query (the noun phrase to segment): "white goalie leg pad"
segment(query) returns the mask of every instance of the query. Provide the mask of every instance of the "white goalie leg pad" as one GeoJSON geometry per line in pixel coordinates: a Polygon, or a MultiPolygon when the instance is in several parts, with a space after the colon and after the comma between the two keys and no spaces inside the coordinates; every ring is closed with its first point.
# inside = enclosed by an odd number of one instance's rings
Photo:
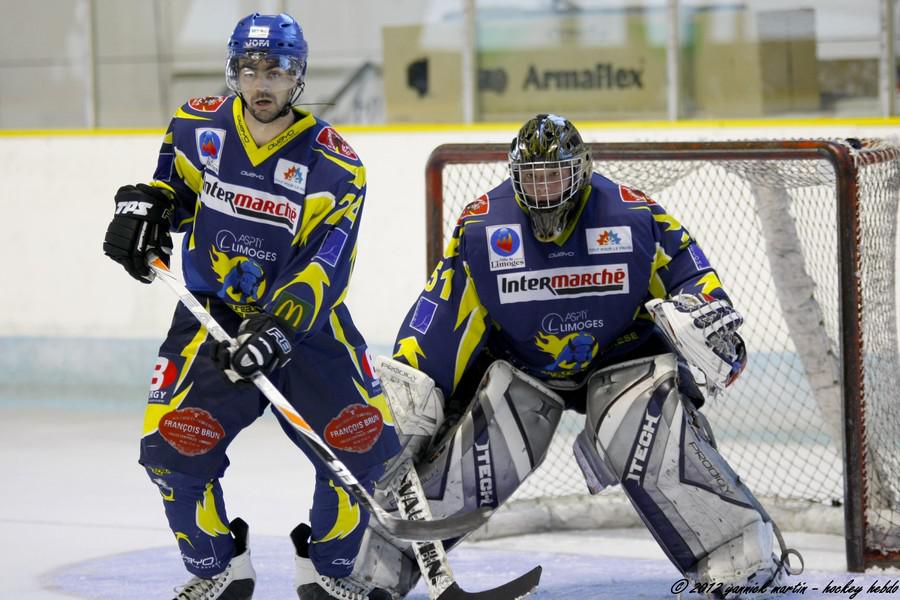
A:
{"type": "Polygon", "coordinates": [[[588,383],[586,436],[592,436],[597,455],[606,469],[622,483],[624,491],[657,541],[678,569],[687,577],[697,582],[731,584],[749,580],[765,583],[774,577],[781,564],[773,555],[773,534],[771,519],[713,445],[701,418],[688,400],[682,398],[678,389],[676,358],[671,353],[606,367],[592,375],[588,383]]]}
{"type": "Polygon", "coordinates": [[[543,461],[565,408],[562,399],[538,380],[523,373],[504,361],[496,361],[486,371],[471,403],[458,422],[417,466],[434,518],[441,518],[483,506],[498,507],[515,492],[524,481],[543,461]]]}
{"type": "Polygon", "coordinates": [[[389,481],[395,474],[398,467],[410,460],[415,461],[423,450],[429,446],[435,433],[444,419],[444,400],[441,392],[429,376],[413,367],[384,356],[377,356],[374,361],[374,367],[381,381],[383,393],[393,416],[395,428],[402,448],[401,452],[386,465],[383,481],[389,481]]]}

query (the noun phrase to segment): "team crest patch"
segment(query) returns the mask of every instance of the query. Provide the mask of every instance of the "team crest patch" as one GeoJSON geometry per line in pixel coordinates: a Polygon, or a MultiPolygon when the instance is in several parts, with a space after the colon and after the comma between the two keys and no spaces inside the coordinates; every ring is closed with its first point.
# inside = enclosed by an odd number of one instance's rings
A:
{"type": "Polygon", "coordinates": [[[198,128],[195,132],[199,159],[201,164],[218,174],[219,165],[221,160],[222,151],[226,132],[222,129],[204,128],[198,128]]]}
{"type": "Polygon", "coordinates": [[[490,226],[485,228],[488,244],[490,271],[520,268],[525,266],[524,248],[522,242],[521,226],[517,223],[508,225],[490,226]]]}
{"type": "Polygon", "coordinates": [[[587,247],[589,254],[606,254],[626,252],[633,252],[633,247],[631,230],[629,226],[621,226],[619,227],[595,228],[586,229],[587,247]]]}
{"type": "Polygon", "coordinates": [[[630,188],[620,185],[619,188],[620,198],[625,202],[644,202],[648,204],[655,204],[657,203],[640,190],[630,188]]]}
{"type": "Polygon", "coordinates": [[[348,452],[363,453],[371,449],[379,438],[383,427],[383,421],[380,411],[374,407],[362,404],[353,404],[343,409],[340,414],[329,422],[325,429],[324,436],[326,442],[334,448],[348,452]]]}
{"type": "Polygon", "coordinates": [[[210,451],[225,438],[225,432],[222,426],[208,411],[197,408],[185,408],[170,412],[163,416],[159,423],[158,430],[163,439],[182,455],[191,456],[201,455],[210,451]]]}
{"type": "Polygon", "coordinates": [[[486,193],[467,205],[462,212],[459,218],[460,223],[464,218],[475,215],[479,216],[489,214],[490,205],[488,197],[486,193]]]}
{"type": "Polygon", "coordinates": [[[343,156],[352,160],[358,160],[358,156],[346,141],[331,127],[326,127],[320,131],[316,138],[317,143],[334,153],[343,156]]]}
{"type": "Polygon", "coordinates": [[[307,179],[309,170],[307,166],[302,164],[283,159],[279,159],[277,163],[274,178],[276,184],[301,194],[305,194],[307,179]]]}
{"type": "Polygon", "coordinates": [[[228,96],[205,96],[207,97],[193,98],[188,101],[188,106],[194,110],[202,112],[215,112],[223,105],[228,96]]]}

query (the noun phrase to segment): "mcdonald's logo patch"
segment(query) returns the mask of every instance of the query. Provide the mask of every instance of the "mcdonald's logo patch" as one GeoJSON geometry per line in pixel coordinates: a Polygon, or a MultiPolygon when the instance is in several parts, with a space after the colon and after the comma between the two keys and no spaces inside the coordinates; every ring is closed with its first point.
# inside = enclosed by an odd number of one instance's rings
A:
{"type": "Polygon", "coordinates": [[[301,331],[309,327],[309,322],[313,313],[313,308],[312,304],[286,292],[282,292],[278,297],[273,312],[274,317],[275,317],[293,331],[301,331]]]}

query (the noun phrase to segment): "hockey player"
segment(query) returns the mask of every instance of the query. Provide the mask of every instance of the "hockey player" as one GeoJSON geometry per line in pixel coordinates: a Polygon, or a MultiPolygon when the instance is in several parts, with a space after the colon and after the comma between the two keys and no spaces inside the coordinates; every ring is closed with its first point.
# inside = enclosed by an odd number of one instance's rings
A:
{"type": "MultiPolygon", "coordinates": [[[[773,551],[777,532],[771,519],[717,450],[709,425],[698,409],[705,403],[701,386],[714,395],[736,379],[746,363],[745,345],[735,330],[743,323],[702,250],[681,224],[650,197],[592,172],[590,152],[571,122],[553,114],[540,114],[524,123],[509,150],[509,178],[465,208],[440,261],[406,317],[397,336],[394,357],[379,366],[390,404],[402,389],[421,389],[422,412],[447,416],[430,446],[420,441],[407,455],[414,459],[435,518],[503,503],[542,462],[564,409],[586,414],[586,425],[573,447],[591,493],[619,483],[663,550],[685,576],[724,596],[728,585],[764,585],[785,574],[789,550],[773,551]]],[[[392,543],[370,531],[360,556],[380,554],[380,561],[360,559],[353,577],[373,579],[402,597],[417,578],[408,550],[391,552],[392,543]],[[379,571],[377,562],[395,564],[393,569],[379,571]]]]}
{"type": "MultiPolygon", "coordinates": [[[[294,106],[304,87],[308,49],[300,25],[290,16],[251,14],[239,22],[228,42],[226,81],[235,96],[192,99],[177,110],[165,135],[152,182],[121,187],[115,197],[116,210],[105,237],[104,252],[142,283],[153,280],[147,265],[149,255],[165,257],[171,252],[170,232],[183,232],[182,261],[186,285],[236,340],[233,345],[215,344],[186,308],[178,305],[154,370],[140,447],[140,461],[161,493],[166,515],[187,569],[193,577],[177,591],[177,600],[244,600],[252,597],[255,579],[247,541],[247,525],[239,519],[229,522],[219,481],[228,466],[227,449],[237,434],[260,416],[268,404],[248,379],[258,372],[266,373],[360,482],[371,490],[385,463],[399,448],[391,417],[370,364],[365,343],[343,302],[351,273],[366,186],[365,170],[356,153],[329,124],[294,106]]],[[[292,535],[304,553],[297,557],[297,593],[302,600],[341,597],[368,519],[278,412],[274,411],[286,433],[317,467],[310,525],[300,524],[292,535]]]]}

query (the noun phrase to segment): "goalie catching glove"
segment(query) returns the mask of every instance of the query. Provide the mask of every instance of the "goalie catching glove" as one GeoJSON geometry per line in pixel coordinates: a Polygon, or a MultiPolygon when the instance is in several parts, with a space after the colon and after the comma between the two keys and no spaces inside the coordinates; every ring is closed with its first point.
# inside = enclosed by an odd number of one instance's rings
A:
{"type": "Polygon", "coordinates": [[[727,301],[701,296],[682,294],[667,300],[654,299],[646,303],[648,311],[656,324],[671,344],[689,364],[701,371],[705,375],[707,391],[714,397],[738,377],[746,364],[747,358],[744,342],[736,331],[743,324],[743,318],[727,301]]]}
{"type": "Polygon", "coordinates": [[[170,224],[169,220],[173,210],[173,203],[167,194],[162,189],[142,184],[130,185],[120,187],[115,196],[116,207],[114,216],[107,229],[103,245],[104,253],[114,261],[122,265],[131,276],[143,283],[151,283],[155,275],[147,265],[150,254],[158,256],[168,265],[168,258],[172,251],[172,240],[169,232],[170,224]]]}
{"type": "Polygon", "coordinates": [[[236,338],[229,342],[217,342],[212,348],[212,358],[217,367],[223,370],[233,382],[250,379],[258,372],[268,375],[289,362],[292,347],[289,339],[273,317],[263,312],[249,316],[241,322],[236,338]]]}

